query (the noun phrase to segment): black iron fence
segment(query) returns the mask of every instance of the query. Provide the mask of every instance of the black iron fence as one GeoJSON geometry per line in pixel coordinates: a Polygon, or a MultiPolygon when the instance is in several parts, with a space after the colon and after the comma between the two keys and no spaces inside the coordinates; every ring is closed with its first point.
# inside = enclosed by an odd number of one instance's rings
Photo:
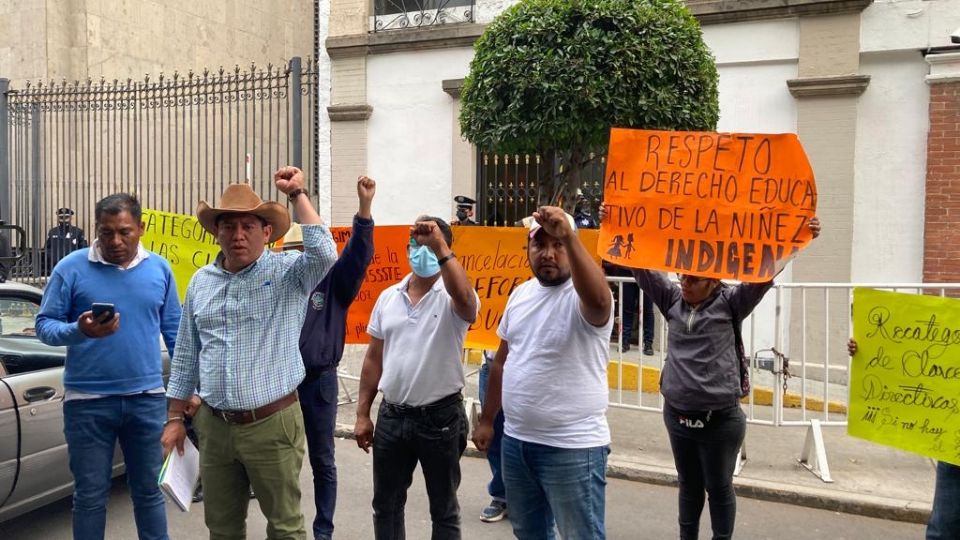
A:
{"type": "MultiPolygon", "coordinates": [[[[560,167],[546,163],[539,155],[502,155],[479,152],[477,162],[477,222],[491,226],[511,226],[530,214],[543,204],[555,204],[559,201],[550,200],[551,194],[543,181],[558,173],[560,167]]],[[[606,164],[605,154],[591,155],[591,159],[582,174],[580,188],[586,204],[593,216],[597,216],[597,210],[602,199],[602,187],[606,164]]]]}
{"type": "Polygon", "coordinates": [[[469,23],[475,21],[475,0],[374,0],[374,32],[435,26],[456,23],[469,23]]]}
{"type": "Polygon", "coordinates": [[[141,81],[55,82],[10,89],[9,80],[0,79],[0,220],[25,227],[29,252],[14,269],[13,277],[44,276],[47,270],[43,246],[47,231],[56,225],[56,209],[67,206],[75,211],[74,223],[93,235],[94,203],[104,196],[121,191],[137,194],[145,208],[192,214],[199,200],[216,202],[228,183],[247,180],[262,197],[278,200],[271,173],[278,165],[291,164],[304,168],[308,179],[316,179],[315,125],[317,101],[317,71],[313,62],[294,58],[285,66],[250,67],[145,78],[141,81]]]}

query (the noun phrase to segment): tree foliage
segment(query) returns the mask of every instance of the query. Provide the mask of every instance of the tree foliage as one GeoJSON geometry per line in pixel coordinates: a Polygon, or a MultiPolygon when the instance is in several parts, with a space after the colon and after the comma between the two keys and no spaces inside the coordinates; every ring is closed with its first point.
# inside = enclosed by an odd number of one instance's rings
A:
{"type": "Polygon", "coordinates": [[[589,152],[605,147],[610,127],[688,130],[714,130],[719,116],[716,68],[711,54],[703,41],[699,24],[679,0],[522,0],[496,17],[475,45],[475,55],[461,93],[461,129],[466,138],[481,149],[499,153],[537,153],[563,164],[566,178],[555,179],[555,188],[566,187],[568,195],[579,187],[579,172],[589,152]]]}

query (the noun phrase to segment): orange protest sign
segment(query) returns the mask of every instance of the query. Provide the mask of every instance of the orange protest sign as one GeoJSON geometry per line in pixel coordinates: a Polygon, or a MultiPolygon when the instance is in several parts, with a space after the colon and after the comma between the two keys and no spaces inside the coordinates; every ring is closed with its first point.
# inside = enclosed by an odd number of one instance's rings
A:
{"type": "MultiPolygon", "coordinates": [[[[374,231],[374,255],[368,268],[365,279],[357,296],[348,311],[346,327],[346,343],[355,344],[369,343],[369,336],[365,331],[375,303],[381,292],[388,287],[399,282],[410,270],[406,249],[411,227],[403,225],[397,226],[375,226],[374,231]]],[[[352,234],[352,227],[332,227],[331,232],[340,253],[352,234]]]]}
{"type": "MultiPolygon", "coordinates": [[[[468,331],[466,342],[468,348],[495,349],[500,345],[496,332],[510,293],[520,284],[533,277],[526,251],[528,232],[527,228],[511,227],[500,228],[488,227],[455,227],[453,248],[480,298],[481,307],[477,319],[468,331]]],[[[366,280],[348,313],[346,342],[354,344],[370,343],[366,327],[377,298],[384,289],[398,282],[410,271],[405,248],[409,234],[409,226],[377,226],[374,230],[375,255],[367,271],[366,280]]],[[[578,231],[579,237],[591,254],[596,252],[598,230],[578,231]]],[[[352,230],[348,227],[338,227],[331,230],[340,251],[349,238],[352,230]]]]}
{"type": "Polygon", "coordinates": [[[812,237],[807,223],[816,215],[817,194],[813,171],[795,134],[756,134],[635,130],[612,128],[603,193],[608,214],[601,226],[598,246],[600,257],[623,266],[685,273],[750,282],[770,281],[812,237]]]}
{"type": "Polygon", "coordinates": [[[466,340],[466,348],[489,349],[495,350],[499,345],[499,338],[496,334],[509,294],[519,285],[532,277],[526,251],[528,228],[456,227],[454,231],[455,237],[455,249],[480,299],[480,311],[476,321],[469,329],[466,340]]]}

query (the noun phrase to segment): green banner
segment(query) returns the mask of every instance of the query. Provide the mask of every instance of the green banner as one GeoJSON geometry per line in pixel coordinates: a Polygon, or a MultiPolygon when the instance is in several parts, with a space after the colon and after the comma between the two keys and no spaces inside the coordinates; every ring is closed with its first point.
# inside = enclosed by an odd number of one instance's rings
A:
{"type": "Polygon", "coordinates": [[[853,311],[853,335],[859,346],[851,364],[848,434],[950,463],[960,465],[960,300],[929,296],[895,293],[859,288],[854,290],[853,311]]]}

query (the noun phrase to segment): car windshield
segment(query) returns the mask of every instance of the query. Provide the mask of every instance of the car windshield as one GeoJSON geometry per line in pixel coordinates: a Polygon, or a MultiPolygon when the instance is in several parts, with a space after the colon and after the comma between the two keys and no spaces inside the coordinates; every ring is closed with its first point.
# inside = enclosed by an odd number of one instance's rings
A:
{"type": "Polygon", "coordinates": [[[40,307],[35,303],[27,300],[12,298],[4,298],[0,300],[0,336],[5,337],[36,337],[35,319],[40,307]]]}

